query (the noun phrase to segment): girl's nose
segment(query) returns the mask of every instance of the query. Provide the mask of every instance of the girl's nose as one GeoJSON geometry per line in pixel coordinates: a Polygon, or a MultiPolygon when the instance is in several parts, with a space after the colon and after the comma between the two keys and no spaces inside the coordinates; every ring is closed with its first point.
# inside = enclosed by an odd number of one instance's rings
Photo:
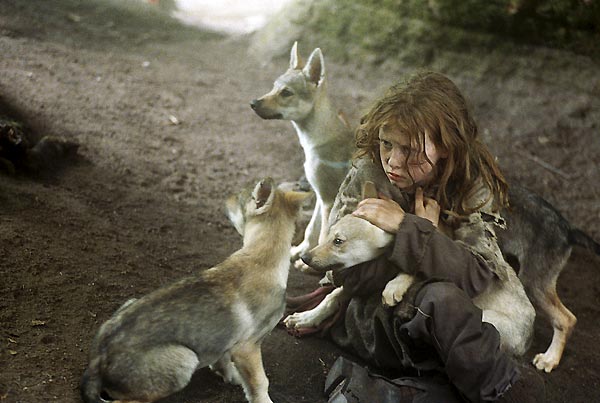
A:
{"type": "Polygon", "coordinates": [[[406,166],[406,155],[400,150],[396,148],[393,148],[390,153],[388,160],[388,164],[389,164],[391,168],[405,168],[406,166]]]}

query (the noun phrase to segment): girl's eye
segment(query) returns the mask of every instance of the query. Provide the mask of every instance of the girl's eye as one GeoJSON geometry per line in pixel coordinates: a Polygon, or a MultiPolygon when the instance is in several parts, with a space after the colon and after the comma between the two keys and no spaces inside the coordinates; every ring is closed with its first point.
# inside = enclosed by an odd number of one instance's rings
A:
{"type": "Polygon", "coordinates": [[[287,89],[283,89],[280,93],[280,96],[285,97],[289,97],[294,95],[295,94],[291,91],[287,89]]]}
{"type": "Polygon", "coordinates": [[[392,147],[392,143],[386,140],[384,140],[380,139],[380,144],[386,149],[391,149],[392,147]]]}
{"type": "Polygon", "coordinates": [[[333,244],[336,246],[340,246],[344,242],[343,240],[339,238],[335,238],[333,241],[333,244]]]}

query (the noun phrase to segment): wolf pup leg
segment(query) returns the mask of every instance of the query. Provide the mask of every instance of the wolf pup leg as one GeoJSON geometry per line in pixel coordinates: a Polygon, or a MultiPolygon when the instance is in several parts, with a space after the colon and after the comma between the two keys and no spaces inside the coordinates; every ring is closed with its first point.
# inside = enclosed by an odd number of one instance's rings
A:
{"type": "Polygon", "coordinates": [[[237,346],[232,352],[232,360],[239,372],[242,385],[246,395],[247,400],[252,403],[273,403],[268,394],[268,390],[269,382],[264,370],[262,359],[260,344],[250,342],[237,346]]]}
{"type": "Polygon", "coordinates": [[[233,362],[230,354],[225,354],[218,362],[210,366],[211,370],[219,375],[223,378],[225,382],[230,383],[236,385],[241,385],[242,383],[240,375],[238,371],[233,362]]]}
{"type": "Polygon", "coordinates": [[[199,363],[196,353],[186,347],[178,345],[167,345],[163,346],[157,346],[136,354],[131,354],[127,351],[115,352],[110,363],[103,363],[110,369],[104,372],[104,377],[99,375],[100,360],[95,360],[85,372],[82,381],[81,388],[82,398],[86,403],[129,402],[150,403],[172,394],[184,388],[189,382],[199,363]]]}

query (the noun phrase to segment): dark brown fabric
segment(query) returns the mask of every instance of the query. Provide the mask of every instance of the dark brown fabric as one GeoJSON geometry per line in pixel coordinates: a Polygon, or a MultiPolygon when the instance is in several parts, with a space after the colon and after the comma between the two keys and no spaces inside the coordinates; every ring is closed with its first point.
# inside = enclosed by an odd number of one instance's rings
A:
{"type": "MultiPolygon", "coordinates": [[[[418,294],[414,304],[418,307],[416,314],[412,320],[401,324],[399,329],[417,343],[424,342],[435,349],[443,365],[444,371],[450,380],[470,402],[485,402],[497,400],[520,376],[516,364],[510,357],[500,350],[500,334],[491,324],[482,322],[482,311],[473,304],[465,292],[448,282],[437,282],[426,285],[418,294]]],[[[399,326],[400,320],[394,325],[399,326]]]]}
{"type": "Polygon", "coordinates": [[[362,263],[348,268],[333,270],[333,281],[336,286],[343,286],[345,294],[355,296],[368,296],[374,293],[381,293],[389,281],[396,277],[399,272],[397,267],[389,263],[387,255],[383,255],[374,260],[362,263]]]}
{"type": "Polygon", "coordinates": [[[492,325],[482,322],[482,313],[464,292],[450,282],[429,282],[422,286],[416,297],[412,318],[407,321],[397,315],[397,309],[383,308],[376,294],[368,298],[356,297],[352,299],[343,320],[332,328],[330,334],[333,341],[371,365],[399,376],[432,371],[438,371],[445,374],[467,400],[471,402],[481,402],[494,401],[511,385],[515,383],[519,375],[515,362],[500,350],[500,336],[492,325]]]}
{"type": "Polygon", "coordinates": [[[417,377],[404,377],[392,379],[386,377],[344,357],[339,357],[330,369],[325,382],[325,394],[328,398],[330,403],[450,403],[458,403],[462,401],[451,384],[443,375],[435,374],[417,377]]]}
{"type": "Polygon", "coordinates": [[[479,294],[488,287],[495,277],[494,273],[488,266],[484,260],[437,230],[430,221],[407,213],[396,236],[394,245],[388,260],[402,272],[419,276],[426,279],[439,279],[452,282],[472,298],[479,294]]]}

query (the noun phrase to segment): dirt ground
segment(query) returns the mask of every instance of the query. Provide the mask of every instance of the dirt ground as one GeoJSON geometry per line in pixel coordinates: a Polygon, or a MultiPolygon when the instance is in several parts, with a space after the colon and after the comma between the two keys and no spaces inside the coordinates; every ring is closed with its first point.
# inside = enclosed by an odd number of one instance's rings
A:
{"type": "MultiPolygon", "coordinates": [[[[270,176],[279,181],[297,180],[302,174],[303,154],[289,122],[262,121],[249,109],[249,101],[269,90],[273,79],[287,67],[287,60],[259,61],[248,55],[249,39],[224,37],[187,28],[152,12],[132,13],[128,7],[74,0],[46,1],[0,1],[0,98],[39,135],[54,134],[80,143],[80,159],[58,171],[37,176],[0,174],[0,402],[79,402],[78,383],[87,362],[88,345],[98,328],[126,299],[144,294],[170,281],[218,263],[241,245],[240,238],[224,216],[224,197],[256,178],[270,176]]],[[[543,58],[509,76],[468,72],[452,76],[471,101],[482,132],[510,179],[532,188],[553,204],[575,225],[600,241],[600,66],[584,58],[548,51],[548,58],[564,58],[564,69],[545,71],[543,58]]],[[[550,402],[600,402],[600,349],[596,343],[600,329],[600,258],[584,250],[575,250],[559,282],[559,294],[579,320],[558,369],[544,376],[550,402]]],[[[340,352],[326,340],[314,338],[296,339],[276,328],[264,343],[264,358],[274,402],[326,402],[321,393],[327,369],[340,352]]],[[[380,90],[395,81],[401,69],[377,69],[353,64],[343,65],[326,60],[331,96],[354,123],[380,90]]],[[[163,402],[244,402],[240,387],[226,385],[207,370],[200,370],[186,389],[163,402]]],[[[534,345],[524,359],[528,360],[548,346],[552,333],[548,323],[537,321],[534,345]]],[[[293,295],[314,288],[318,279],[292,271],[289,290],[293,295]]]]}

